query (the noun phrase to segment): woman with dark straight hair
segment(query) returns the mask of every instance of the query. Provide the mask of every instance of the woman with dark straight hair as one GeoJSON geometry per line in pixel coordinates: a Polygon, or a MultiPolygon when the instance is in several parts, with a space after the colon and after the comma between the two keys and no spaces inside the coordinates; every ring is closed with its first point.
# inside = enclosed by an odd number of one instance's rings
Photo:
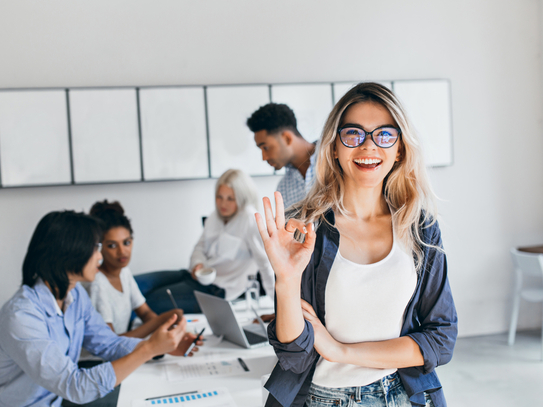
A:
{"type": "Polygon", "coordinates": [[[134,370],[149,359],[162,354],[183,355],[195,336],[185,333],[186,321],[174,315],[156,331],[148,340],[120,337],[113,333],[93,307],[87,294],[79,282],[93,282],[102,259],[101,250],[101,231],[98,221],[87,215],[70,211],[49,213],[41,219],[31,239],[23,266],[23,285],[0,311],[0,406],[60,406],[63,398],[78,404],[86,403],[104,396],[111,391],[134,370]],[[82,346],[93,354],[109,362],[87,369],[78,368],[77,362],[82,346]]]}

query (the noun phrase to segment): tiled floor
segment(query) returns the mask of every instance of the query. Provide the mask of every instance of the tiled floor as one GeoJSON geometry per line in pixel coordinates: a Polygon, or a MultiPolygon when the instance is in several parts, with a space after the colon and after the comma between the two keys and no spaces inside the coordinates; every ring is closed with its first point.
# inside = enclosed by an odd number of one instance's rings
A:
{"type": "Polygon", "coordinates": [[[541,330],[518,332],[515,344],[511,347],[507,345],[507,335],[503,334],[459,339],[456,345],[454,356],[450,363],[437,369],[449,407],[493,406],[491,407],[543,406],[543,362],[541,362],[541,330]]]}

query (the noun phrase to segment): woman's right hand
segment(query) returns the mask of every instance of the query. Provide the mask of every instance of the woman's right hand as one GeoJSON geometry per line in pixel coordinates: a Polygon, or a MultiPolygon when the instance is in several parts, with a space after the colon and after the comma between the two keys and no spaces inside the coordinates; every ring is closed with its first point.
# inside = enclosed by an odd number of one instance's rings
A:
{"type": "Polygon", "coordinates": [[[174,351],[178,346],[185,334],[187,321],[184,317],[180,319],[177,313],[174,313],[165,323],[159,326],[147,341],[150,350],[153,356],[160,355],[174,351]]]}
{"type": "Polygon", "coordinates": [[[196,274],[195,274],[196,272],[204,267],[204,264],[202,263],[197,263],[193,268],[191,272],[192,278],[195,280],[197,280],[196,274]]]}
{"type": "Polygon", "coordinates": [[[276,214],[274,217],[269,198],[265,197],[263,201],[266,224],[259,213],[255,214],[256,219],[259,231],[263,241],[266,252],[277,278],[277,282],[287,282],[294,280],[298,283],[302,273],[309,262],[315,244],[316,236],[314,229],[313,224],[305,224],[299,220],[290,219],[285,226],[284,206],[282,197],[279,192],[275,192],[276,214]],[[294,233],[296,230],[305,235],[305,239],[302,244],[294,239],[294,233]]]}

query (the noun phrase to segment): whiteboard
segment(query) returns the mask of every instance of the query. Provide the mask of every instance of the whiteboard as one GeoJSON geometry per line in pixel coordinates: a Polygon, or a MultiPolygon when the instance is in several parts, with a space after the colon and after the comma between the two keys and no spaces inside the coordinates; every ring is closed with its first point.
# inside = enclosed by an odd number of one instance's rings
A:
{"type": "Polygon", "coordinates": [[[453,164],[452,141],[452,127],[450,82],[446,80],[415,80],[413,81],[394,81],[393,85],[395,93],[403,105],[420,139],[424,150],[425,164],[429,166],[447,166],[453,164]]]}
{"type": "MultiPolygon", "coordinates": [[[[333,83],[334,95],[334,105],[346,94],[348,90],[349,90],[361,82],[337,82],[333,83]]],[[[392,91],[392,82],[388,81],[374,81],[386,87],[392,91]]]]}
{"type": "Polygon", "coordinates": [[[71,184],[71,174],[66,102],[66,90],[33,90],[31,91],[0,91],[0,169],[3,186],[45,185],[50,184],[71,184]]]}
{"type": "Polygon", "coordinates": [[[139,90],[142,138],[142,147],[144,176],[144,180],[177,179],[185,179],[209,177],[204,91],[204,87],[188,87],[184,88],[147,88],[139,90]]]}
{"type": "Polygon", "coordinates": [[[270,102],[269,97],[269,87],[265,85],[256,85],[254,86],[215,86],[207,88],[208,119],[210,144],[211,168],[212,177],[219,177],[226,170],[232,168],[240,169],[251,175],[273,175],[274,169],[262,160],[262,155],[254,140],[254,135],[249,129],[246,124],[247,119],[260,107],[270,102]]]}
{"type": "Polygon", "coordinates": [[[289,106],[294,112],[298,123],[297,127],[302,136],[308,141],[312,142],[320,138],[324,125],[333,106],[331,84],[297,84],[295,85],[272,85],[272,101],[275,103],[283,103],[289,106]]]}
{"type": "Polygon", "coordinates": [[[92,183],[130,181],[141,180],[141,169],[136,89],[113,89],[78,89],[69,91],[74,168],[75,183],[92,183]]]}

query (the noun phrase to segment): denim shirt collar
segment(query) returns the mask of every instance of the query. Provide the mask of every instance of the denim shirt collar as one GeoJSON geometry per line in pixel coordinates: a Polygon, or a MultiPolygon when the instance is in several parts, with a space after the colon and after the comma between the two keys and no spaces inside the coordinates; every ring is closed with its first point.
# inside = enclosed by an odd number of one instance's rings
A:
{"type": "MultiPolygon", "coordinates": [[[[34,286],[34,289],[39,300],[43,305],[44,309],[48,316],[58,315],[63,317],[63,312],[60,308],[54,296],[51,291],[43,281],[40,277],[34,286]]],[[[64,312],[70,304],[74,301],[74,297],[70,290],[67,294],[65,303],[64,312]]]]}

